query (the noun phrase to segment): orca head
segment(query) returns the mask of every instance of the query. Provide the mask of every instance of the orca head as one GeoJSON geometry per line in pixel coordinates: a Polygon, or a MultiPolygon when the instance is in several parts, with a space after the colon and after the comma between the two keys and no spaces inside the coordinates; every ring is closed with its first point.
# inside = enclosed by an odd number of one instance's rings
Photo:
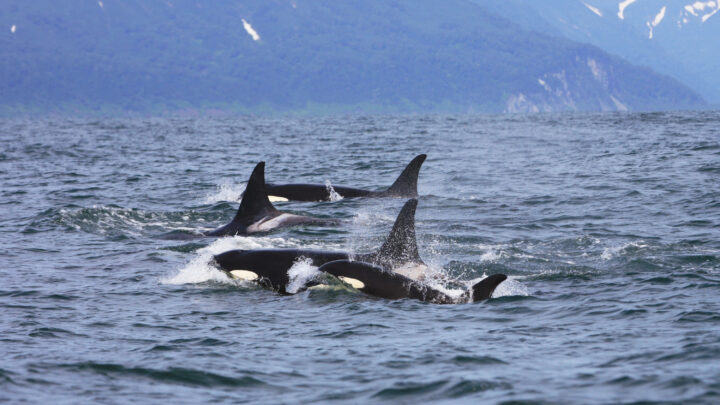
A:
{"type": "Polygon", "coordinates": [[[217,267],[226,272],[236,269],[243,269],[246,260],[245,253],[248,252],[247,250],[237,249],[224,252],[213,256],[213,262],[217,267]]]}

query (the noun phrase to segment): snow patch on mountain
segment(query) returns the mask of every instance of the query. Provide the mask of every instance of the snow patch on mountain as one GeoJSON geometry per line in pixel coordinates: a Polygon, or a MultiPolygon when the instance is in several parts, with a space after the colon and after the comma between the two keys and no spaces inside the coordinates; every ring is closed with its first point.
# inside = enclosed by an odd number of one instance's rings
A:
{"type": "Polygon", "coordinates": [[[654,35],[654,27],[658,26],[662,21],[664,19],[667,7],[663,6],[659,13],[658,13],[652,21],[647,21],[647,23],[646,24],[649,30],[649,39],[652,39],[654,35]]]}
{"type": "Polygon", "coordinates": [[[587,61],[587,66],[589,67],[594,78],[604,86],[607,90],[608,84],[607,74],[599,63],[595,60],[589,57],[587,61]]]}
{"type": "Polygon", "coordinates": [[[687,24],[689,20],[689,15],[700,19],[703,24],[711,17],[717,13],[720,9],[720,1],[711,0],[704,2],[698,1],[684,6],[684,14],[682,20],[683,24],[687,24]]]}
{"type": "Polygon", "coordinates": [[[582,3],[591,11],[597,15],[601,17],[603,17],[603,13],[597,8],[584,2],[582,3]]]}
{"type": "Polygon", "coordinates": [[[618,4],[618,15],[619,19],[623,20],[625,17],[624,18],[624,13],[625,9],[636,1],[637,0],[625,0],[618,4]]]}
{"type": "Polygon", "coordinates": [[[251,25],[252,24],[248,23],[245,19],[242,19],[243,26],[247,33],[251,36],[254,41],[258,41],[260,40],[260,36],[259,35],[251,25]]]}

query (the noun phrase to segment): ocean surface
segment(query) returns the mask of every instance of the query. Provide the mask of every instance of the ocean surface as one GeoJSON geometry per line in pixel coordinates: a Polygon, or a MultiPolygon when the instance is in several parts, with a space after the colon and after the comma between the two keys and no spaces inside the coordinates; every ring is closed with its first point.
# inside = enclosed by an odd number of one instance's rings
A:
{"type": "MultiPolygon", "coordinates": [[[[11,403],[406,403],[616,403],[720,403],[720,112],[644,113],[286,118],[0,119],[0,401],[11,403]],[[491,300],[472,304],[438,305],[411,300],[393,301],[371,297],[331,281],[329,286],[284,297],[246,282],[231,281],[209,264],[212,255],[231,249],[297,247],[369,252],[379,247],[405,200],[399,199],[342,199],[332,202],[274,204],[283,211],[344,219],[342,226],[293,228],[253,237],[207,238],[199,234],[230,222],[253,166],[265,160],[267,181],[324,183],[380,190],[390,185],[404,167],[419,152],[429,155],[420,173],[417,233],[421,257],[447,279],[465,281],[500,272],[509,275],[491,300]]],[[[296,271],[314,272],[301,262],[296,271]]]]}

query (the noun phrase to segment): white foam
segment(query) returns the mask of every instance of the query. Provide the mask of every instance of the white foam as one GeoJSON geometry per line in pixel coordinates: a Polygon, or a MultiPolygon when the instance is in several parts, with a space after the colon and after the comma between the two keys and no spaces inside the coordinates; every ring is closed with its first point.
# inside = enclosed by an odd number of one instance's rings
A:
{"type": "Polygon", "coordinates": [[[173,285],[204,283],[202,282],[213,281],[229,283],[236,283],[226,276],[225,273],[215,267],[211,264],[213,256],[230,250],[239,249],[249,250],[252,249],[260,249],[278,247],[286,247],[294,242],[279,238],[248,237],[236,236],[218,239],[206,247],[198,250],[197,255],[189,263],[172,275],[160,279],[161,284],[175,284],[173,285]]]}
{"type": "Polygon", "coordinates": [[[310,281],[321,274],[318,269],[318,267],[312,265],[312,261],[308,258],[300,257],[292,266],[288,271],[289,281],[288,285],[286,287],[286,291],[291,294],[297,293],[302,288],[310,281]]]}
{"type": "Polygon", "coordinates": [[[480,256],[480,261],[485,262],[495,262],[502,257],[503,253],[502,251],[498,251],[492,250],[485,253],[480,256]]]}
{"type": "Polygon", "coordinates": [[[492,295],[493,298],[497,298],[505,296],[530,296],[529,292],[526,286],[520,282],[518,277],[512,276],[508,276],[508,278],[500,284],[496,288],[492,295]]]}
{"type": "Polygon", "coordinates": [[[235,202],[240,200],[243,193],[246,187],[246,183],[224,183],[219,185],[214,193],[207,195],[203,201],[204,204],[211,204],[224,201],[231,201],[235,202]]]}
{"type": "MultiPolygon", "coordinates": [[[[459,299],[465,294],[476,284],[488,277],[487,274],[483,274],[482,276],[471,280],[466,280],[461,283],[466,287],[463,289],[452,289],[445,286],[440,278],[431,280],[427,280],[426,284],[431,287],[447,295],[453,299],[458,303],[465,303],[469,301],[459,299]]],[[[498,285],[492,295],[492,299],[506,296],[529,296],[529,292],[526,286],[520,282],[521,276],[508,276],[507,279],[498,285]]],[[[466,299],[470,299],[469,295],[466,299]]]]}
{"type": "Polygon", "coordinates": [[[382,212],[374,211],[360,211],[355,214],[352,220],[354,226],[372,227],[380,224],[389,222],[392,223],[396,218],[386,214],[382,212]]]}
{"type": "Polygon", "coordinates": [[[187,284],[194,284],[212,281],[227,283],[232,283],[231,279],[224,273],[210,264],[211,255],[196,257],[189,263],[174,275],[159,279],[162,284],[178,285],[187,284]]]}
{"type": "Polygon", "coordinates": [[[120,230],[124,233],[137,237],[142,236],[143,231],[155,228],[171,228],[175,230],[192,231],[196,228],[186,227],[187,217],[181,222],[175,222],[163,219],[161,214],[139,210],[128,209],[98,205],[94,205],[90,208],[77,210],[60,209],[59,214],[63,221],[67,223],[77,230],[88,229],[101,234],[106,234],[120,230]]]}
{"type": "Polygon", "coordinates": [[[601,260],[609,260],[618,255],[626,252],[630,248],[644,248],[648,246],[640,242],[631,242],[620,246],[610,247],[606,247],[601,255],[601,260]]]}
{"type": "Polygon", "coordinates": [[[459,303],[465,303],[468,301],[459,301],[462,295],[468,291],[461,289],[452,289],[448,288],[441,284],[437,283],[428,283],[426,284],[434,289],[439,291],[450,297],[454,300],[459,303]]]}
{"type": "Polygon", "coordinates": [[[479,244],[475,245],[480,249],[485,251],[480,257],[480,262],[495,262],[502,258],[508,256],[503,249],[504,245],[491,245],[479,244]]]}

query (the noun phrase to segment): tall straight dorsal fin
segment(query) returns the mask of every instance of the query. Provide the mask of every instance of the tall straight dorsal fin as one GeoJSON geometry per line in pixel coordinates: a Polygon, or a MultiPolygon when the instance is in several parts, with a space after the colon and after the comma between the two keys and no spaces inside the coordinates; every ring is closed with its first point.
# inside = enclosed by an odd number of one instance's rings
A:
{"type": "Polygon", "coordinates": [[[373,261],[383,265],[393,267],[407,263],[423,263],[419,255],[416,241],[415,222],[415,214],[418,200],[413,198],[407,201],[400,212],[388,237],[383,245],[373,256],[373,261]]]}
{"type": "Polygon", "coordinates": [[[251,219],[277,211],[269,200],[266,189],[264,173],[265,162],[259,162],[254,169],[249,179],[239,208],[233,222],[247,218],[251,219]]]}
{"type": "Polygon", "coordinates": [[[413,159],[406,167],[393,184],[384,192],[387,196],[394,197],[415,197],[418,195],[417,190],[418,175],[421,167],[427,156],[426,154],[420,154],[413,159]]]}

